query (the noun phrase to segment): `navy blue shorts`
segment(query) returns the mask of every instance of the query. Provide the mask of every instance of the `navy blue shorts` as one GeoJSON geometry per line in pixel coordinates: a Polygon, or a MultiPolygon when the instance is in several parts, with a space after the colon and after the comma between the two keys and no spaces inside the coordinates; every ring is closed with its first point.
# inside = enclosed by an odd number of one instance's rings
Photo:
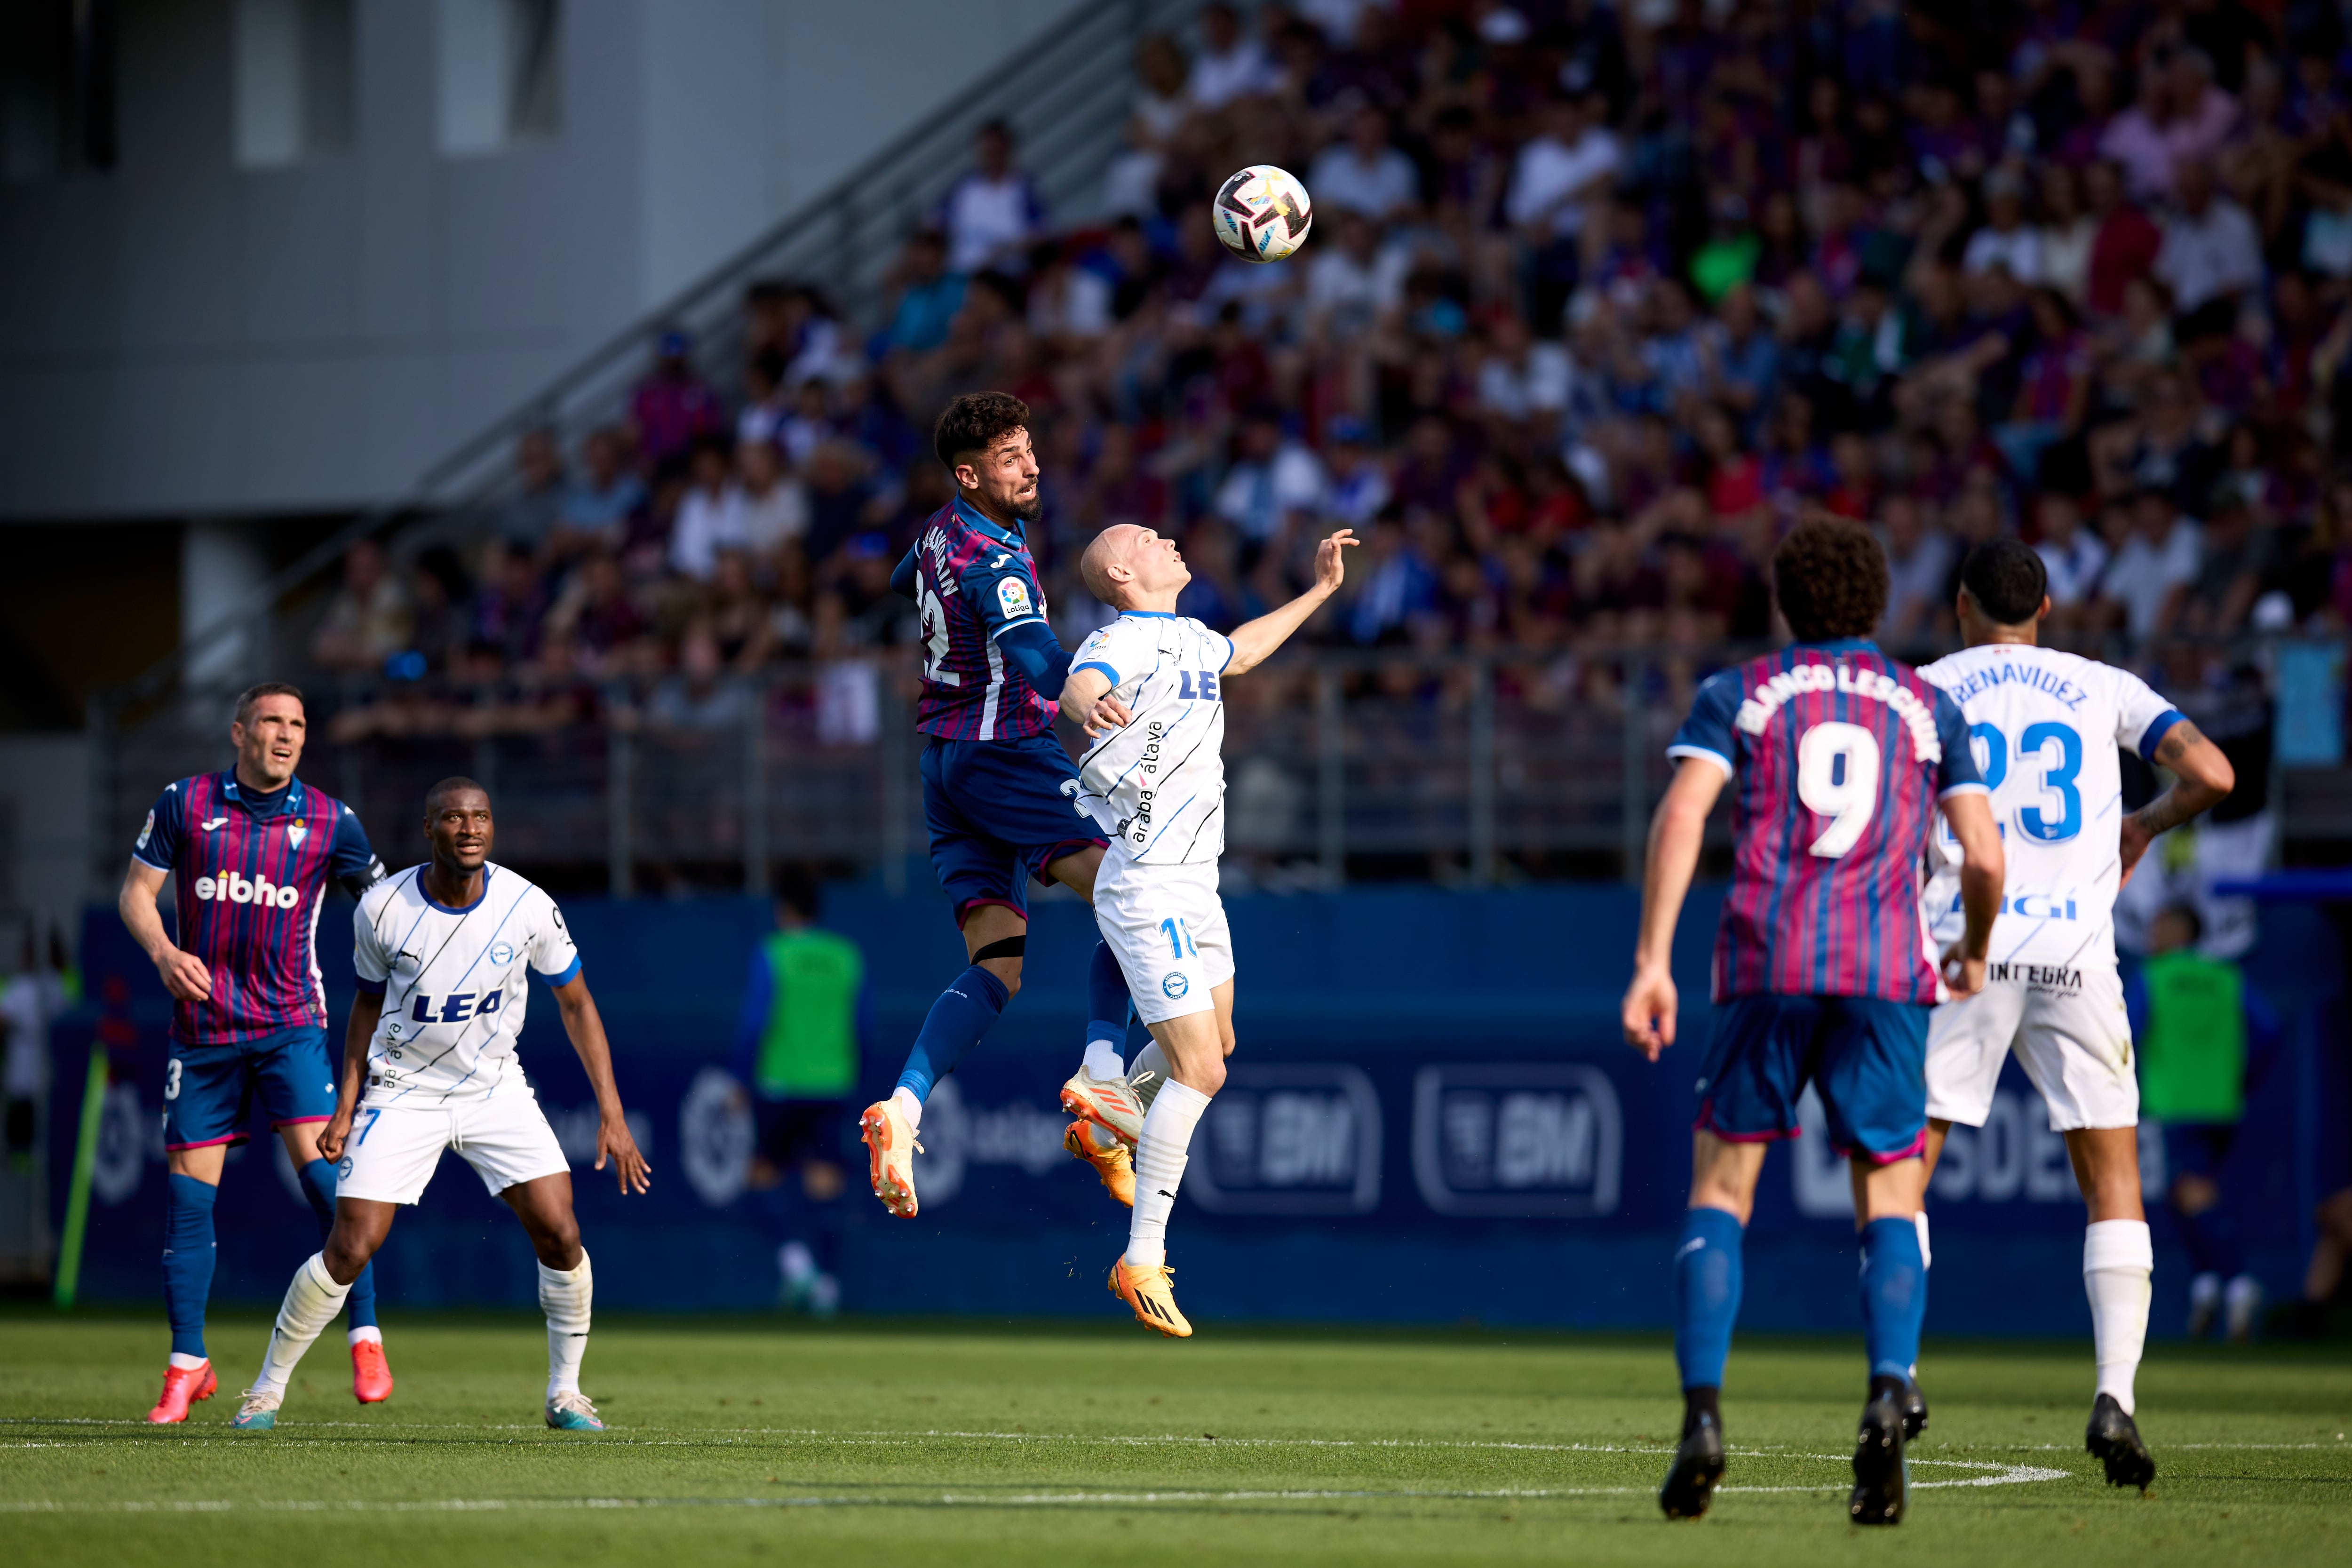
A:
{"type": "Polygon", "coordinates": [[[924,806],[935,873],[952,902],[960,927],[974,906],[1001,904],[1026,917],[1027,883],[1056,858],[1107,843],[1062,787],[1076,779],[1076,769],[1051,733],[1013,741],[960,741],[931,737],[920,757],[924,806]]]}
{"type": "Polygon", "coordinates": [[[2168,1180],[2191,1175],[2216,1182],[2227,1162],[2238,1131],[2238,1123],[2206,1123],[2168,1122],[2161,1125],[2168,1180]]]}
{"type": "Polygon", "coordinates": [[[1922,1152],[1926,1131],[1926,1047],[1931,1008],[1926,1005],[1840,996],[1748,995],[1721,1004],[1697,1088],[1702,1100],[1696,1126],[1733,1142],[1794,1137],[1799,1130],[1798,1102],[1808,1081],[1815,1087],[1826,1111],[1830,1141],[1840,1153],[1887,1163],[1922,1152]]]}
{"type": "Polygon", "coordinates": [[[247,1041],[197,1045],[172,1039],[165,1070],[163,1134],[166,1149],[180,1150],[247,1142],[246,1127],[257,1093],[273,1128],[329,1121],[335,1108],[336,1093],[324,1028],[305,1026],[247,1041]]]}

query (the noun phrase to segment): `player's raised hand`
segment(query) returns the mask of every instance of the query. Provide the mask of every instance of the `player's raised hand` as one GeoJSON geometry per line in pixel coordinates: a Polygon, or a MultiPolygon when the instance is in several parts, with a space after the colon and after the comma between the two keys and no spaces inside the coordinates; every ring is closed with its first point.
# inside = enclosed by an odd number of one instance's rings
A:
{"type": "Polygon", "coordinates": [[[1133,713],[1110,692],[1105,692],[1094,704],[1082,721],[1084,731],[1091,739],[1098,739],[1118,728],[1123,728],[1132,721],[1133,713]]]}
{"type": "Polygon", "coordinates": [[[1344,563],[1343,548],[1360,544],[1350,529],[1341,528],[1318,544],[1315,562],[1317,586],[1328,593],[1335,590],[1344,582],[1344,563]]]}
{"type": "Polygon", "coordinates": [[[1622,1023],[1626,1042],[1654,1063],[1663,1050],[1675,1043],[1679,994],[1667,969],[1661,967],[1638,969],[1624,996],[1622,1008],[1622,1023]]]}
{"type": "Polygon", "coordinates": [[[609,1157],[614,1166],[619,1190],[625,1196],[633,1191],[642,1194],[649,1189],[650,1166],[637,1147],[624,1116],[601,1116],[594,1170],[604,1170],[609,1157]]]}
{"type": "Polygon", "coordinates": [[[212,990],[208,965],[200,958],[176,947],[169,947],[155,961],[158,973],[170,994],[177,1000],[196,1003],[209,1000],[212,990]]]}

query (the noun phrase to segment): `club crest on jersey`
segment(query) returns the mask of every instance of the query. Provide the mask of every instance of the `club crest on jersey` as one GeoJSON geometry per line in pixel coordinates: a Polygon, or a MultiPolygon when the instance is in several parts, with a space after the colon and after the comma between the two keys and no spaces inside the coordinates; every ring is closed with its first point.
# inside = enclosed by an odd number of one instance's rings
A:
{"type": "Polygon", "coordinates": [[[306,825],[298,822],[289,826],[288,832],[289,841],[292,847],[299,848],[308,836],[309,830],[306,825]]]}
{"type": "Polygon", "coordinates": [[[1189,982],[1186,976],[1180,973],[1171,973],[1164,977],[1160,987],[1166,996],[1171,1000],[1182,998],[1189,992],[1189,982]]]}
{"type": "Polygon", "coordinates": [[[1034,611],[1026,584],[1017,578],[1008,577],[998,582],[997,595],[1001,610],[1007,619],[1025,617],[1034,615],[1034,611]]]}
{"type": "Polygon", "coordinates": [[[492,964],[500,967],[508,966],[514,961],[515,950],[512,945],[503,942],[497,942],[487,950],[487,956],[492,964]]]}

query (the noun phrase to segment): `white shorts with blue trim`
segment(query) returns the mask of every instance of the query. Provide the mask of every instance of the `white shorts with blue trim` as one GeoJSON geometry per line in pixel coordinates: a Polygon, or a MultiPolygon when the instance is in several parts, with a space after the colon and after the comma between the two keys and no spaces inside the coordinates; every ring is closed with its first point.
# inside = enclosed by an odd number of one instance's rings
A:
{"type": "Polygon", "coordinates": [[[2047,1107],[2051,1131],[2136,1127],[2139,1106],[2131,1028],[2117,969],[2110,963],[2042,965],[2019,962],[1990,964],[1988,984],[1974,996],[1938,1005],[1931,1016],[1927,1058],[1927,1115],[1972,1128],[1985,1125],[2005,1058],[2013,1053],[2047,1107]]]}
{"type": "Polygon", "coordinates": [[[474,1168],[493,1197],[520,1183],[569,1172],[569,1163],[534,1096],[519,1086],[502,1086],[496,1095],[456,1098],[426,1107],[362,1105],[356,1114],[348,1143],[338,1166],[337,1196],[403,1205],[418,1203],[445,1150],[454,1150],[474,1168]]]}
{"type": "Polygon", "coordinates": [[[1093,903],[1098,928],[1119,963],[1138,1014],[1148,1024],[1212,1009],[1213,988],[1234,977],[1229,926],[1218,893],[1218,867],[1215,861],[1182,864],[1136,864],[1114,843],[1106,854],[1094,880],[1093,903]]]}

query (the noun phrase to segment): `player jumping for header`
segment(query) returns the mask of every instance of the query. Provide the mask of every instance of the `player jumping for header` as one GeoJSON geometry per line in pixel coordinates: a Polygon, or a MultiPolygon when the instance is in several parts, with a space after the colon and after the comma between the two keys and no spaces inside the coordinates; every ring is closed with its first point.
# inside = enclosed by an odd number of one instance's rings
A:
{"type": "MultiPolygon", "coordinates": [[[[1076,773],[1051,729],[1071,660],[1052,630],[1023,528],[1040,515],[1039,474],[1024,402],[1000,392],[958,395],[935,426],[934,452],[954,479],[954,499],[929,519],[891,584],[918,605],[924,646],[918,730],[929,737],[919,763],[932,861],[964,939],[969,966],[932,1005],[891,1095],[866,1109],[861,1120],[874,1193],[893,1215],[912,1218],[919,1209],[911,1163],[923,1106],[933,1087],[977,1045],[1020,987],[1031,877],[1061,883],[1090,900],[1105,846],[1072,805],[1076,773]]],[[[1074,1117],[1065,1144],[1096,1166],[1115,1194],[1128,1200],[1133,1184],[1129,1147],[1140,1133],[1143,1110],[1123,1071],[1128,994],[1116,959],[1098,942],[1090,967],[1085,1060],[1061,1094],[1074,1117]],[[1087,1123],[1109,1130],[1097,1139],[1087,1123]]]]}
{"type": "Polygon", "coordinates": [[[1174,1338],[1192,1331],[1174,1301],[1164,1235],[1195,1127],[1225,1078],[1224,1059],[1233,1053],[1234,956],[1217,885],[1224,827],[1223,712],[1221,682],[1262,664],[1341,585],[1351,531],[1341,529],[1318,546],[1315,585],[1288,604],[1223,636],[1174,610],[1190,575],[1173,540],[1134,524],[1108,527],[1087,549],[1080,568],[1090,593],[1122,613],[1080,645],[1063,696],[1065,717],[1097,740],[1081,760],[1079,801],[1112,838],[1095,881],[1095,916],[1167,1068],[1151,1095],[1134,1154],[1134,1194],[1129,1246],[1110,1271],[1109,1287],[1145,1325],[1174,1338]]]}
{"type": "Polygon", "coordinates": [[[1735,783],[1735,864],[1714,958],[1715,1032],[1700,1070],[1690,1201],[1675,1258],[1676,1354],[1686,1405],[1682,1437],[1659,1500],[1670,1519],[1703,1514],[1726,1465],[1718,1396],[1740,1294],[1742,1236],[1769,1140],[1796,1135],[1800,1096],[1809,1081],[1820,1092],[1832,1144],[1851,1161],[1870,1386],[1858,1433],[1849,1515],[1859,1523],[1899,1523],[1905,1506],[1904,1443],[1926,1419],[1911,1379],[1925,1308],[1926,1273],[1916,1221],[1926,1182],[1926,1044],[1932,1003],[1979,991],[2003,878],[2001,845],[1959,710],[1946,694],[1867,641],[1888,600],[1888,571],[1882,547],[1861,526],[1823,520],[1801,523],[1775,553],[1775,596],[1796,644],[1710,677],[1669,749],[1679,766],[1652,825],[1633,977],[1622,1003],[1625,1038],[1653,1060],[1675,1041],[1678,996],[1668,967],[1675,926],[1697,862],[1706,816],[1726,783],[1735,783]],[[1964,857],[1958,873],[1966,929],[1937,963],[1917,912],[1922,864],[1938,804],[1964,857]]]}
{"type": "MultiPolygon", "coordinates": [[[[2003,1060],[2012,1050],[2047,1104],[2050,1128],[2063,1136],[2089,1215],[2082,1264],[2094,1321],[2096,1389],[2085,1441],[2113,1485],[2147,1488],[2156,1467],[2136,1426],[2134,1385],[2147,1331],[2154,1253],[2141,1200],[2133,1037],[2114,946],[2112,910],[2117,890],[2153,837],[2225,799],[2235,783],[2232,767],[2218,747],[2134,674],[2037,644],[2039,625],[2050,610],[2046,569],[2034,549],[2000,538],[1975,548],[1963,564],[1956,613],[1968,647],[1919,672],[1949,693],[1969,723],[2006,848],[2006,899],[1986,989],[1936,1008],[1927,1046],[1927,1170],[1932,1173],[1951,1125],[1984,1126],[2003,1060]],[[2134,814],[2123,812],[2119,746],[2174,773],[2179,782],[2134,814]]],[[[1923,913],[1937,938],[1958,938],[1963,922],[1956,848],[1939,838],[1923,913]]]]}
{"type": "Polygon", "coordinates": [[[232,1424],[244,1431],[271,1430],[296,1365],[388,1234],[397,1206],[418,1202],[445,1149],[455,1148],[521,1222],[538,1258],[539,1298],[548,1321],[550,1371],[543,1415],[551,1428],[602,1431],[604,1424],[578,1384],[592,1309],[592,1269],[574,1219],[569,1164],[515,1056],[532,973],[553,989],[565,1030],[585,1069],[599,1109],[595,1169],[613,1163],[622,1194],[647,1190],[649,1169],[629,1131],[613,1076],[609,1047],[573,942],[552,899],[514,872],[488,862],[495,827],[488,794],[470,778],[447,778],[426,794],[424,826],[431,859],[372,889],[354,915],[357,984],[334,1115],[319,1139],[322,1155],[341,1161],[335,1224],[324,1247],[296,1272],[277,1320],[263,1367],[232,1424]]]}
{"type": "MultiPolygon", "coordinates": [[[[246,1142],[245,1122],[256,1092],[293,1163],[323,1235],[333,1222],[337,1173],[317,1140],[334,1106],[334,1076],[326,1045],[328,1016],[315,957],[315,929],[331,878],[359,897],[384,875],[354,813],[294,777],[308,730],[302,694],[293,686],[268,682],[240,694],[229,732],[237,757],[231,771],[176,780],[159,797],[138,838],[118,902],[123,923],[154,963],[174,1003],[163,1092],[168,1201],[163,1267],[173,1346],[160,1399],[146,1418],[160,1425],[185,1421],[190,1402],[209,1399],[218,1384],[204,1342],[205,1310],[215,1263],[214,1210],[228,1146],[246,1142]],[[165,876],[173,877],[178,942],[165,933],[155,902],[165,876]]],[[[363,1271],[352,1282],[348,1303],[354,1395],[363,1404],[384,1401],[394,1387],[376,1321],[373,1274],[363,1271]]]]}

